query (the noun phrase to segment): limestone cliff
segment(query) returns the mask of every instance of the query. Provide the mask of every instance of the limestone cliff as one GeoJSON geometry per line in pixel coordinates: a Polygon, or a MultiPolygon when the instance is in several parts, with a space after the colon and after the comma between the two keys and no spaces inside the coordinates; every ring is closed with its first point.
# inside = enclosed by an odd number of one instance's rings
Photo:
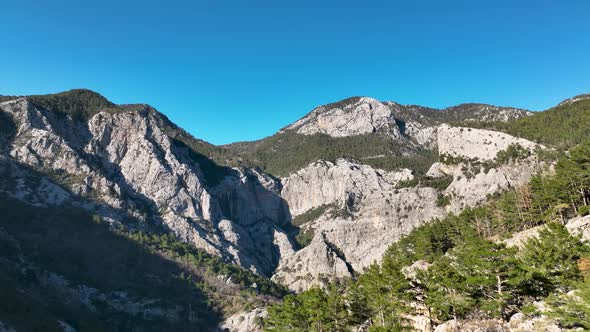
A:
{"type": "MultiPolygon", "coordinates": [[[[451,184],[443,188],[433,188],[421,182],[413,170],[384,171],[352,160],[316,161],[280,180],[254,168],[233,168],[215,163],[170,133],[169,120],[148,105],[118,106],[108,102],[92,111],[82,107],[81,116],[46,107],[29,98],[16,98],[0,104],[3,126],[10,127],[1,138],[2,166],[16,174],[23,171],[17,165],[23,165],[60,183],[67,191],[41,181],[35,192],[24,192],[16,181],[5,191],[8,195],[35,204],[60,204],[73,195],[85,202],[85,207],[99,213],[114,223],[125,223],[129,217],[143,222],[132,227],[164,229],[183,240],[251,270],[268,276],[298,291],[333,278],[356,275],[373,262],[378,262],[387,247],[414,228],[432,219],[484,202],[486,195],[524,183],[538,167],[538,162],[534,159],[466,172],[464,165],[432,165],[429,178],[447,177],[451,184]],[[320,215],[294,227],[313,235],[309,245],[298,251],[293,237],[291,220],[315,209],[321,209],[320,215]],[[440,204],[441,197],[448,197],[448,204],[440,204]]],[[[319,107],[283,131],[295,131],[303,136],[321,134],[336,137],[373,134],[387,136],[404,144],[437,149],[439,154],[488,161],[512,143],[531,150],[538,147],[531,142],[496,132],[447,126],[444,121],[480,118],[487,120],[502,120],[529,115],[526,111],[478,104],[467,104],[443,110],[379,101],[369,98],[351,98],[338,103],[319,107]]]]}
{"type": "MultiPolygon", "coordinates": [[[[127,214],[146,222],[138,227],[162,227],[174,233],[180,238],[212,253],[225,257],[231,261],[263,274],[271,274],[281,257],[292,253],[293,248],[281,226],[289,220],[288,207],[280,196],[280,183],[266,175],[250,169],[229,168],[219,166],[204,171],[192,151],[170,138],[161,127],[161,115],[149,106],[143,105],[117,112],[99,112],[85,121],[49,111],[22,98],[0,104],[0,111],[8,115],[13,123],[15,133],[6,155],[16,161],[62,181],[74,194],[109,207],[111,212],[109,216],[114,222],[124,222],[127,214]],[[218,173],[211,181],[212,172],[218,173]]],[[[60,193],[55,193],[56,200],[60,200],[60,193]]]]}

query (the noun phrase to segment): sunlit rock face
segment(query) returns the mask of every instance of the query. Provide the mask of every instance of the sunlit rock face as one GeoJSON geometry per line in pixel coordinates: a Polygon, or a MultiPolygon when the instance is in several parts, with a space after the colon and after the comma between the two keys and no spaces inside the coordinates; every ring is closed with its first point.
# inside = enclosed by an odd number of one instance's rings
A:
{"type": "MultiPolygon", "coordinates": [[[[109,207],[114,221],[123,222],[128,215],[146,222],[145,227],[164,227],[185,241],[262,274],[271,274],[279,263],[281,257],[291,254],[294,250],[287,236],[280,227],[290,220],[288,207],[280,196],[280,183],[269,176],[251,169],[230,168],[220,167],[214,170],[204,170],[191,157],[186,147],[178,146],[159,126],[161,114],[148,106],[138,106],[133,111],[111,112],[99,112],[86,121],[77,120],[38,107],[26,99],[18,99],[0,104],[0,111],[8,115],[14,123],[15,134],[6,157],[39,171],[59,175],[72,195],[81,196],[109,207]],[[218,172],[215,183],[208,182],[206,172],[218,172]]],[[[58,203],[64,195],[55,189],[47,188],[58,203]]]]}

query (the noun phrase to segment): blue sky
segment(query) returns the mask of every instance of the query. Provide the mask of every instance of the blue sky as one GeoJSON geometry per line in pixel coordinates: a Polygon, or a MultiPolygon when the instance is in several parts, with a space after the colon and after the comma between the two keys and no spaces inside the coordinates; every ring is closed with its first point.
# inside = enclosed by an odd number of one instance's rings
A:
{"type": "Polygon", "coordinates": [[[572,95],[590,91],[590,1],[524,1],[457,1],[307,1],[174,1],[62,1],[0,0],[0,94],[40,94],[79,88],[94,89],[116,103],[150,103],[197,137],[217,144],[261,138],[296,120],[318,105],[357,95],[435,107],[444,107],[464,102],[480,102],[543,110],[572,95]]]}

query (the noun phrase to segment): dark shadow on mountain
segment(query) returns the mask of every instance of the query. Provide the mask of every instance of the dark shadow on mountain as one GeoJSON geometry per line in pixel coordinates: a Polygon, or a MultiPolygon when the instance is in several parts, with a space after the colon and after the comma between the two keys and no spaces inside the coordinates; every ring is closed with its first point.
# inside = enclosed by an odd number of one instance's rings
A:
{"type": "MultiPolygon", "coordinates": [[[[210,223],[219,236],[225,247],[232,245],[224,239],[223,235],[217,227],[223,219],[230,220],[236,229],[240,229],[248,234],[239,238],[235,244],[239,249],[238,258],[242,264],[249,262],[257,265],[258,272],[265,276],[270,277],[278,265],[280,254],[279,248],[273,241],[274,231],[279,230],[289,235],[291,234],[282,228],[290,226],[291,216],[286,202],[280,195],[280,184],[275,177],[270,177],[278,187],[273,190],[267,189],[261,182],[253,169],[244,168],[241,173],[237,170],[229,167],[220,165],[206,156],[196,151],[179,140],[173,139],[174,147],[174,153],[178,160],[198,174],[198,168],[203,175],[205,187],[212,197],[212,206],[216,206],[221,211],[221,215],[212,215],[210,223]]],[[[291,236],[288,241],[296,248],[295,242],[291,236]]],[[[249,263],[244,264],[248,268],[249,263]]]]}
{"type": "MultiPolygon", "coordinates": [[[[15,293],[5,282],[0,287],[1,294],[11,294],[17,298],[1,297],[0,302],[0,319],[14,326],[30,323],[20,319],[30,314],[32,320],[47,317],[55,325],[58,319],[64,321],[79,331],[158,331],[164,330],[185,331],[209,331],[219,322],[220,314],[208,305],[206,297],[197,285],[203,280],[176,263],[153,252],[113,230],[109,224],[101,222],[86,210],[71,204],[49,207],[37,207],[26,204],[1,194],[0,199],[0,258],[0,278],[9,280],[19,291],[15,293]],[[177,320],[146,313],[133,314],[118,310],[101,301],[91,302],[97,311],[90,310],[82,301],[84,290],[83,286],[94,288],[105,294],[116,297],[116,292],[125,291],[129,298],[139,301],[152,299],[157,301],[146,308],[162,307],[176,311],[177,320]],[[60,279],[47,273],[54,273],[68,280],[68,288],[80,291],[79,295],[56,288],[53,283],[61,283],[60,279]],[[188,279],[177,278],[182,274],[191,275],[188,279]]],[[[44,176],[23,165],[33,175],[44,176]]],[[[83,200],[70,192],[73,197],[83,200]]],[[[10,174],[0,174],[3,178],[10,174]]],[[[5,173],[6,168],[0,168],[5,173]]]]}
{"type": "Polygon", "coordinates": [[[404,120],[397,118],[395,118],[395,123],[397,127],[398,127],[401,134],[403,136],[407,137],[406,130],[406,123],[404,120]]]}
{"type": "MultiPolygon", "coordinates": [[[[211,193],[214,199],[213,205],[217,203],[222,215],[213,215],[210,221],[186,220],[196,235],[204,238],[207,233],[216,232],[223,241],[223,235],[216,225],[223,219],[228,219],[244,228],[252,239],[240,238],[237,244],[238,248],[256,248],[247,252],[240,252],[240,261],[250,260],[266,267],[262,274],[269,276],[279,263],[278,247],[273,243],[272,234],[275,229],[289,224],[291,218],[285,201],[276,193],[265,188],[256,177],[246,172],[246,180],[242,184],[239,171],[229,167],[220,165],[196,149],[213,149],[209,145],[193,138],[168,120],[164,116],[148,106],[139,106],[132,109],[140,111],[154,112],[155,125],[160,127],[172,142],[172,153],[198,175],[207,191],[211,193]],[[259,229],[249,227],[254,224],[263,228],[262,233],[270,238],[261,241],[257,238],[259,229]],[[226,179],[235,183],[235,188],[219,186],[226,179]],[[267,211],[268,200],[274,202],[276,211],[267,211]]],[[[128,110],[127,106],[113,105],[103,100],[102,96],[82,90],[62,94],[28,98],[44,115],[50,123],[54,132],[65,140],[68,145],[95,171],[117,184],[121,189],[121,201],[127,204],[120,209],[104,209],[104,211],[118,210],[123,216],[127,215],[129,220],[133,220],[129,212],[141,212],[149,223],[130,223],[130,227],[136,227],[161,232],[172,233],[162,218],[160,208],[151,199],[134,188],[123,175],[120,166],[96,155],[86,152],[85,148],[92,138],[88,125],[88,119],[106,107],[117,107],[118,111],[128,110]]],[[[145,138],[152,142],[156,158],[160,159],[164,167],[170,167],[165,160],[167,151],[163,150],[158,142],[154,141],[149,126],[145,138]]],[[[48,174],[67,180],[70,175],[66,172],[53,172],[49,169],[48,174]]],[[[211,243],[223,252],[230,243],[220,245],[211,243]]],[[[187,204],[197,204],[198,196],[187,204]]],[[[175,170],[167,169],[171,174],[175,170]]],[[[186,187],[186,183],[177,184],[186,187]]]]}
{"type": "Polygon", "coordinates": [[[208,187],[213,187],[217,185],[227,176],[235,176],[239,173],[233,169],[229,167],[219,165],[204,155],[187,146],[184,142],[174,138],[170,138],[176,148],[181,149],[186,149],[188,156],[192,161],[198,165],[202,172],[204,177],[205,183],[208,187]]]}
{"type": "Polygon", "coordinates": [[[17,130],[16,124],[10,115],[5,112],[0,111],[0,153],[6,152],[10,147],[14,141],[17,130]]]}

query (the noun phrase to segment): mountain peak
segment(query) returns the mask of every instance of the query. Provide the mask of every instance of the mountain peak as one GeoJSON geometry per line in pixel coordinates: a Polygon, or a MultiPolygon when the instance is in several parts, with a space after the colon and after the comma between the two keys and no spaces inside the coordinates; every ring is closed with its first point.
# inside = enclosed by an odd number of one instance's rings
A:
{"type": "Polygon", "coordinates": [[[39,95],[27,96],[26,98],[35,104],[52,111],[63,113],[70,115],[73,117],[86,119],[101,111],[102,110],[116,107],[117,105],[111,102],[103,96],[96,92],[86,89],[76,89],[54,94],[39,95]]]}
{"type": "Polygon", "coordinates": [[[590,99],[590,93],[585,93],[587,94],[580,94],[562,101],[562,102],[559,103],[558,106],[561,106],[569,104],[582,100],[590,99]]]}
{"type": "Polygon", "coordinates": [[[295,130],[300,134],[308,135],[323,134],[335,137],[343,137],[373,133],[383,129],[395,136],[399,136],[399,132],[394,124],[391,120],[391,108],[377,100],[369,97],[351,97],[338,102],[317,107],[301,119],[284,129],[285,130],[295,130]]]}

